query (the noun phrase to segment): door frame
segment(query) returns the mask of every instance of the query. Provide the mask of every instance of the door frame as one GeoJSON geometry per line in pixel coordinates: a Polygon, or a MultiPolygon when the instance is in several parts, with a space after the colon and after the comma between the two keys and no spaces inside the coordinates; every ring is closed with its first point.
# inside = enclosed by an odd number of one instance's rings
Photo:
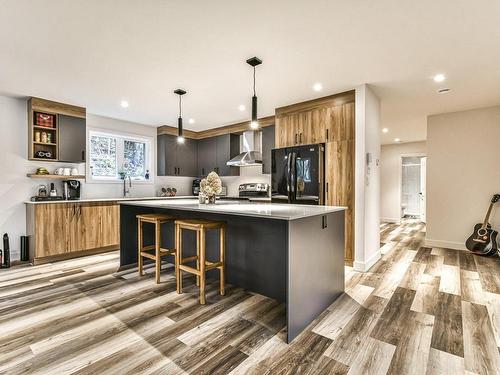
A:
{"type": "Polygon", "coordinates": [[[402,218],[401,214],[402,192],[402,174],[403,158],[408,157],[427,157],[427,153],[403,153],[405,154],[400,154],[399,160],[398,177],[398,199],[399,217],[399,221],[400,223],[402,218]]]}

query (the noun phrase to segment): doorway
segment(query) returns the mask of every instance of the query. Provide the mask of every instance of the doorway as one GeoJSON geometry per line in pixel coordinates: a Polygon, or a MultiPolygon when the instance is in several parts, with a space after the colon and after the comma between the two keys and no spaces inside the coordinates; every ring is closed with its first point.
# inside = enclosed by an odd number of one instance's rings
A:
{"type": "Polygon", "coordinates": [[[426,221],[426,162],[427,158],[424,156],[402,156],[401,201],[401,218],[408,218],[419,219],[424,222],[426,221]]]}

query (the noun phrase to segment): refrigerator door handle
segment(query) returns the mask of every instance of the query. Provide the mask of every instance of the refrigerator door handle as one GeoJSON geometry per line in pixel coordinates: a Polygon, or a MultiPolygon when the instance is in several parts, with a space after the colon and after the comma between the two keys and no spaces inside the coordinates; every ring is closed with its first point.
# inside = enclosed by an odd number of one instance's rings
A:
{"type": "Polygon", "coordinates": [[[296,177],[296,156],[297,156],[295,152],[293,152],[291,158],[292,158],[291,163],[291,173],[290,177],[291,195],[290,202],[293,203],[296,199],[296,182],[297,184],[296,177]]]}
{"type": "Polygon", "coordinates": [[[287,190],[288,201],[290,202],[291,194],[290,177],[291,173],[291,161],[292,157],[291,153],[288,153],[287,158],[287,172],[286,176],[287,190]]]}

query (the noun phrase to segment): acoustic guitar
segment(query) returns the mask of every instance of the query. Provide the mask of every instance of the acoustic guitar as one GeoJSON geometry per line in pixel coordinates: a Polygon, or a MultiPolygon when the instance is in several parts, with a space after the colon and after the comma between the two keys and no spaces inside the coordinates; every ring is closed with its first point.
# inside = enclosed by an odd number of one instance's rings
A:
{"type": "Polygon", "coordinates": [[[496,239],[498,232],[493,230],[489,220],[493,206],[500,198],[500,194],[495,194],[492,198],[486,215],[483,223],[479,223],[474,226],[474,231],[471,236],[467,239],[466,244],[467,249],[479,255],[494,255],[498,253],[498,248],[496,239]]]}

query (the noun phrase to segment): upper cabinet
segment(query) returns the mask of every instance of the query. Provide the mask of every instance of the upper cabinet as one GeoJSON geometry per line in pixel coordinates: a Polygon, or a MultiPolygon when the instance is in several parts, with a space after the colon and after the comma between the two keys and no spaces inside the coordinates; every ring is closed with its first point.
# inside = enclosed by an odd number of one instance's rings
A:
{"type": "Polygon", "coordinates": [[[197,153],[198,153],[196,140],[185,138],[185,142],[181,144],[177,142],[177,136],[165,134],[157,136],[157,176],[186,176],[191,177],[196,175],[197,171],[197,153]]]}
{"type": "Polygon", "coordinates": [[[276,139],[276,148],[308,144],[321,143],[335,141],[350,140],[354,138],[354,97],[347,96],[339,97],[334,97],[328,98],[323,98],[319,101],[306,102],[302,109],[295,106],[284,107],[276,110],[276,139]]]}
{"type": "Polygon", "coordinates": [[[275,146],[275,126],[267,126],[262,129],[262,174],[271,174],[271,151],[275,146]]]}
{"type": "Polygon", "coordinates": [[[28,157],[30,160],[45,161],[54,161],[78,163],[85,162],[86,138],[86,109],[84,108],[33,97],[28,102],[28,157]]]}
{"type": "Polygon", "coordinates": [[[59,158],[58,156],[59,161],[70,162],[85,162],[86,138],[86,122],[85,118],[82,118],[64,115],[58,115],[59,123],[59,158]]]}
{"type": "Polygon", "coordinates": [[[203,177],[214,171],[220,176],[239,176],[239,168],[227,166],[227,161],[239,154],[239,136],[235,134],[224,134],[216,136],[204,138],[198,140],[198,176],[203,177]]]}

